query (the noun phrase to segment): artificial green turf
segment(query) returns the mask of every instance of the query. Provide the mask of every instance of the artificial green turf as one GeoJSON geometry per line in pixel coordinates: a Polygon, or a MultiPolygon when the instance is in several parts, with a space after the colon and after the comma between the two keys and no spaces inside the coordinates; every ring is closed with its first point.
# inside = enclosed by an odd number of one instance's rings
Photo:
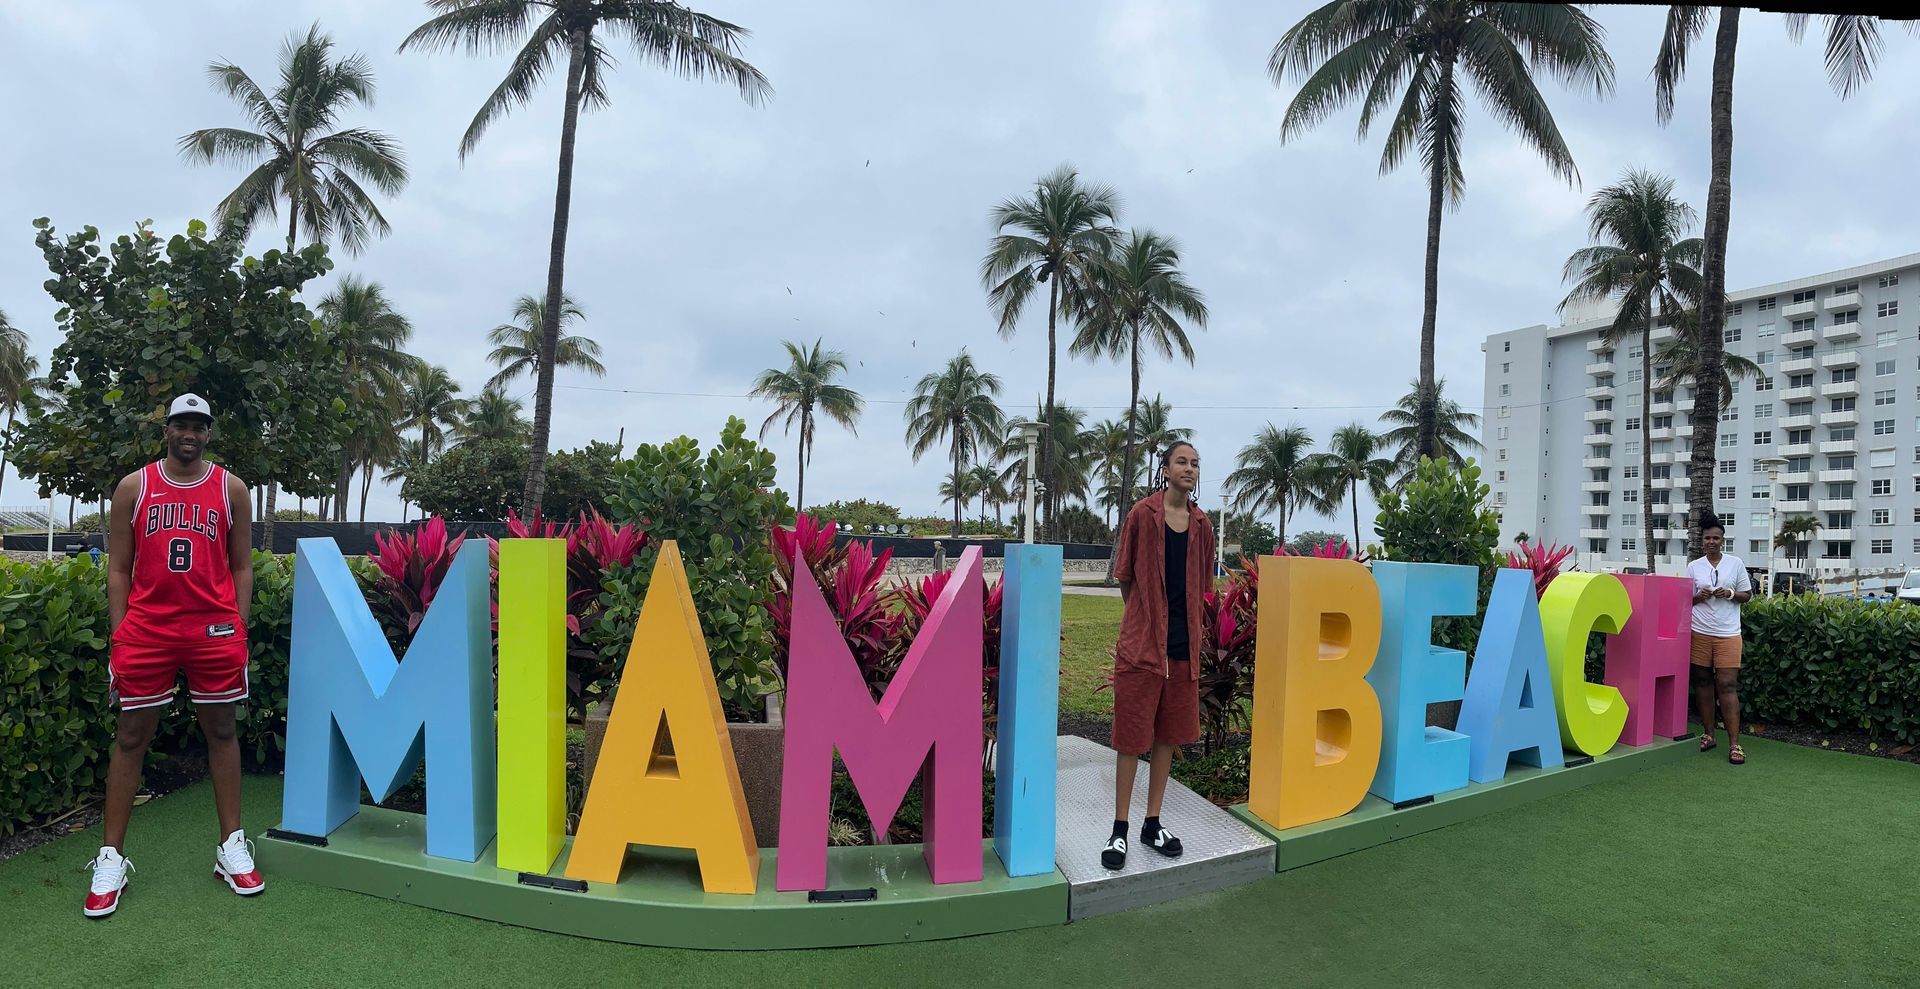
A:
{"type": "MultiPolygon", "coordinates": [[[[1752,740],[1746,767],[1727,766],[1724,743],[1710,754],[1293,871],[1243,887],[1065,926],[952,941],[802,952],[720,953],[638,948],[507,927],[272,877],[263,897],[241,902],[211,877],[212,807],[205,783],[158,800],[137,811],[129,849],[139,869],[119,915],[89,922],[78,913],[97,828],[0,863],[0,970],[8,986],[179,985],[717,986],[794,985],[1191,985],[1752,987],[1757,986],[1912,986],[1920,969],[1919,766],[1752,740]]],[[[249,778],[246,820],[257,832],[276,820],[277,779],[249,778]]]]}
{"type": "Polygon", "coordinates": [[[1111,649],[1116,644],[1123,602],[1119,597],[1086,595],[1062,595],[1062,629],[1060,709],[1063,713],[1109,715],[1112,709],[1112,691],[1100,689],[1112,667],[1111,649]]]}

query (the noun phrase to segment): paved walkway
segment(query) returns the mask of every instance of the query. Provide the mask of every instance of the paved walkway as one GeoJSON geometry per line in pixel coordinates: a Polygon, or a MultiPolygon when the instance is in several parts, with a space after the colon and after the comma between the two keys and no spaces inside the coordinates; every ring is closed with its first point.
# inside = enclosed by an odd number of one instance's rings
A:
{"type": "Polygon", "coordinates": [[[1062,594],[1077,595],[1115,597],[1120,597],[1120,591],[1118,587],[1106,587],[1098,585],[1085,585],[1063,584],[1062,589],[1062,594]]]}

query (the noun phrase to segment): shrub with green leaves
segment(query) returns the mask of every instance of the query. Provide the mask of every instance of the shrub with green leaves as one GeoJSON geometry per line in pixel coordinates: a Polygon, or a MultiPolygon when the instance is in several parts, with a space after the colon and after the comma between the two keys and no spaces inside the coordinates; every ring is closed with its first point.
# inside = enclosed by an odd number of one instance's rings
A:
{"type": "Polygon", "coordinates": [[[616,668],[623,663],[664,540],[676,540],[684,560],[691,593],[701,621],[720,697],[732,716],[757,718],[764,705],[761,697],[778,683],[772,657],[774,635],[767,609],[773,593],[774,560],[767,534],[770,525],[789,523],[794,515],[784,493],[775,488],[775,454],[745,437],[746,423],[731,416],[718,443],[702,457],[697,440],[684,436],[662,445],[641,444],[630,458],[614,467],[608,517],[621,524],[636,524],[648,533],[651,542],[628,566],[608,570],[594,641],[616,668]]]}
{"type": "Polygon", "coordinates": [[[1739,679],[1743,719],[1749,722],[1775,722],[1816,728],[1865,731],[1871,738],[1907,743],[1920,741],[1920,608],[1805,595],[1757,598],[1743,608],[1744,656],[1739,679]]]}
{"type": "MultiPolygon", "coordinates": [[[[1472,458],[1459,467],[1443,459],[1423,458],[1401,488],[1387,490],[1379,499],[1379,510],[1374,529],[1383,541],[1374,559],[1468,565],[1477,568],[1481,575],[1477,600],[1485,602],[1491,587],[1499,538],[1499,518],[1491,506],[1490,487],[1480,482],[1481,472],[1472,458]]],[[[1436,618],[1434,643],[1471,652],[1477,643],[1480,617],[1436,618]]]]}

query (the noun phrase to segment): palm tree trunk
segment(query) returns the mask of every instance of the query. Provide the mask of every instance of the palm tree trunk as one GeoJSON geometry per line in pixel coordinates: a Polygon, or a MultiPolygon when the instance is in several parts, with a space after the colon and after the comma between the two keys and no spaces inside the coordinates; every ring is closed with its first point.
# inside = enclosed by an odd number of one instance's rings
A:
{"type": "Polygon", "coordinates": [[[1353,555],[1357,558],[1359,553],[1359,549],[1361,545],[1357,505],[1357,493],[1358,481],[1354,480],[1350,482],[1352,514],[1355,538],[1352,548],[1353,555]]]}
{"type": "Polygon", "coordinates": [[[1701,554],[1701,523],[1703,514],[1713,511],[1713,489],[1720,404],[1719,381],[1723,365],[1723,347],[1725,262],[1730,220],[1733,83],[1740,8],[1725,5],[1719,10],[1712,75],[1710,130],[1711,171],[1705,216],[1700,335],[1693,407],[1689,416],[1693,429],[1689,476],[1687,555],[1691,558],[1701,554]]]}
{"type": "MultiPolygon", "coordinates": [[[[1062,276],[1056,267],[1056,273],[1049,279],[1050,292],[1048,314],[1048,365],[1046,397],[1040,441],[1040,478],[1052,478],[1052,425],[1054,418],[1056,373],[1056,324],[1059,299],[1059,280],[1062,276]]],[[[1037,518],[1034,522],[1040,541],[1058,541],[1051,528],[1040,528],[1037,518]]],[[[1046,517],[1050,525],[1058,516],[1058,509],[1050,504],[1046,517]]],[[[1046,502],[1051,503],[1054,499],[1053,485],[1049,483],[1046,502]]]]}
{"type": "MultiPolygon", "coordinates": [[[[3,488],[6,463],[6,447],[0,443],[0,488],[3,488]]],[[[10,407],[8,411],[6,432],[10,432],[15,420],[16,411],[10,407]]]]}
{"type": "MultiPolygon", "coordinates": [[[[1132,494],[1133,476],[1133,443],[1141,375],[1138,346],[1139,340],[1139,329],[1137,321],[1131,330],[1129,352],[1130,374],[1130,396],[1124,445],[1120,505],[1118,512],[1122,525],[1133,504],[1132,494]]],[[[1117,538],[1114,549],[1109,558],[1105,583],[1111,585],[1119,548],[1117,538]]]]}
{"type": "MultiPolygon", "coordinates": [[[[1419,383],[1417,451],[1420,456],[1434,456],[1436,451],[1438,405],[1435,383],[1435,350],[1436,336],[1439,250],[1446,178],[1446,155],[1436,153],[1430,170],[1429,211],[1424,270],[1424,295],[1419,357],[1419,383]]],[[[1441,70],[1429,107],[1451,106],[1454,86],[1452,53],[1448,52],[1441,60],[1441,70]]],[[[1427,127],[1439,126],[1429,119],[1427,127]]]]}
{"type": "Polygon", "coordinates": [[[1278,517],[1278,547],[1283,548],[1287,545],[1286,531],[1289,513],[1288,508],[1289,491],[1283,489],[1279,494],[1278,517]]]}
{"type": "Polygon", "coordinates": [[[1643,373],[1642,378],[1642,474],[1643,544],[1646,551],[1646,568],[1649,575],[1655,573],[1655,552],[1653,542],[1653,511],[1651,475],[1652,442],[1649,437],[1652,424],[1651,408],[1652,356],[1651,335],[1652,319],[1643,319],[1642,340],[1643,373]]]}
{"type": "Polygon", "coordinates": [[[952,538],[957,539],[961,536],[962,527],[961,518],[961,503],[963,495],[960,472],[962,439],[961,424],[956,421],[953,425],[952,453],[953,473],[952,477],[953,515],[952,538]]]}
{"type": "Polygon", "coordinates": [[[802,429],[797,443],[796,460],[798,476],[795,507],[796,515],[804,510],[804,477],[806,465],[806,453],[807,421],[803,413],[802,429]]]}
{"type": "Polygon", "coordinates": [[[273,528],[278,488],[277,484],[270,482],[266,485],[266,494],[262,508],[261,531],[261,543],[260,548],[273,553],[273,528]]]}
{"type": "Polygon", "coordinates": [[[570,38],[567,85],[562,128],[545,305],[536,378],[535,407],[527,477],[523,497],[523,513],[531,515],[540,511],[545,487],[545,467],[550,436],[554,369],[559,335],[576,134],[589,29],[582,27],[574,29],[570,38]]]}
{"type": "Polygon", "coordinates": [[[373,476],[374,465],[372,459],[368,458],[364,463],[361,480],[359,510],[359,522],[364,525],[366,518],[366,507],[371,483],[373,476]]]}
{"type": "Polygon", "coordinates": [[[342,467],[336,479],[333,502],[334,506],[333,519],[339,521],[346,521],[346,508],[351,490],[353,475],[357,466],[357,452],[350,447],[343,451],[342,467]]]}

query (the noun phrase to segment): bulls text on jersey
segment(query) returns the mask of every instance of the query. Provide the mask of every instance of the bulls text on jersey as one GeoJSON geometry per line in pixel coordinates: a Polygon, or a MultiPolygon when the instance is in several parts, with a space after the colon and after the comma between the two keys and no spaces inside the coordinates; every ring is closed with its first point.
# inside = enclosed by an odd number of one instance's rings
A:
{"type": "Polygon", "coordinates": [[[175,530],[189,530],[214,539],[219,530],[221,511],[209,508],[204,511],[204,520],[201,506],[177,504],[154,504],[147,507],[145,535],[150,536],[162,531],[175,530]]]}

